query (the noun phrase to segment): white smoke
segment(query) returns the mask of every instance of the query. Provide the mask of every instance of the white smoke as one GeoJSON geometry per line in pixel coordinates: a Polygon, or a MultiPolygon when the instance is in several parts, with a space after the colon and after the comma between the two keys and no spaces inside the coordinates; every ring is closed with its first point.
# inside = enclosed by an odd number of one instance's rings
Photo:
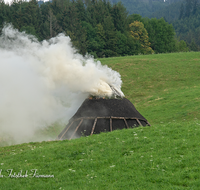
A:
{"type": "Polygon", "coordinates": [[[47,41],[38,42],[33,36],[24,33],[12,28],[12,26],[8,25],[3,28],[0,38],[0,144],[2,138],[8,135],[14,143],[18,143],[41,140],[47,140],[43,138],[38,140],[37,130],[44,129],[58,121],[66,124],[68,119],[72,116],[84,100],[89,94],[101,96],[112,96],[113,91],[110,86],[114,87],[123,96],[121,89],[122,80],[119,73],[111,69],[106,66],[102,66],[100,62],[95,60],[89,56],[84,57],[76,52],[71,43],[70,38],[62,34],[47,41]]]}

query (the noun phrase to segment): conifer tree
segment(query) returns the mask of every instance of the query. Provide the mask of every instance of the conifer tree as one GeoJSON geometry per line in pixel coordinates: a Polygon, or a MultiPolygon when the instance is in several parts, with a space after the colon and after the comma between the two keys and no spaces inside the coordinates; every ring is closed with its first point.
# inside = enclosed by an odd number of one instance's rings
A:
{"type": "Polygon", "coordinates": [[[185,13],[185,17],[189,17],[191,13],[192,9],[192,0],[186,0],[185,13]]]}
{"type": "Polygon", "coordinates": [[[79,20],[84,21],[88,21],[88,16],[86,11],[85,6],[83,2],[83,0],[77,0],[76,2],[75,0],[75,4],[77,11],[78,16],[77,14],[77,16],[79,20]]]}
{"type": "Polygon", "coordinates": [[[198,5],[198,0],[193,0],[193,7],[192,14],[195,15],[197,11],[198,5]]]}
{"type": "Polygon", "coordinates": [[[113,19],[113,23],[114,25],[116,30],[121,32],[124,33],[126,29],[127,14],[128,14],[125,8],[122,4],[123,3],[119,3],[114,5],[113,5],[111,13],[113,19]]]}
{"type": "Polygon", "coordinates": [[[179,20],[183,18],[184,14],[184,6],[182,2],[180,9],[179,18],[179,20]]]}
{"type": "Polygon", "coordinates": [[[192,41],[190,45],[189,46],[191,51],[198,51],[199,50],[198,47],[195,42],[193,38],[192,41]]]}
{"type": "Polygon", "coordinates": [[[103,28],[105,32],[105,43],[106,41],[105,48],[105,53],[106,51],[105,56],[107,57],[116,55],[115,50],[115,45],[117,40],[116,35],[116,33],[112,18],[111,16],[107,16],[104,20],[103,24],[103,28]]]}

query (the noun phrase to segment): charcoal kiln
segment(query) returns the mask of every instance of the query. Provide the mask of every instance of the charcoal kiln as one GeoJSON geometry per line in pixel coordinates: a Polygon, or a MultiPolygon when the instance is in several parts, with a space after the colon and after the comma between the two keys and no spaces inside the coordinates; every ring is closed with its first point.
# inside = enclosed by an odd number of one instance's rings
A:
{"type": "Polygon", "coordinates": [[[70,119],[68,124],[58,136],[57,138],[58,140],[71,139],[78,138],[82,136],[86,136],[103,132],[107,132],[119,129],[150,125],[148,121],[138,112],[134,106],[129,100],[125,98],[119,99],[114,99],[94,98],[92,99],[88,98],[83,102],[81,106],[72,118],[70,119]]]}

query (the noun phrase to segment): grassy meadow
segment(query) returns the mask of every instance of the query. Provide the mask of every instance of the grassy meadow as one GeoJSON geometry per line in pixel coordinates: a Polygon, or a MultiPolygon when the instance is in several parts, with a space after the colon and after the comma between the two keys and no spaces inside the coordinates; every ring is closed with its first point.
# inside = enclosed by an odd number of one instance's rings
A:
{"type": "Polygon", "coordinates": [[[151,55],[144,55],[129,57],[125,57],[102,59],[101,62],[107,65],[121,74],[123,83],[122,90],[125,94],[125,95],[135,106],[149,121],[152,124],[163,122],[168,122],[173,120],[180,121],[186,120],[191,121],[195,118],[200,118],[200,87],[199,83],[200,79],[200,52],[190,52],[188,53],[157,54],[151,55]]]}
{"type": "Polygon", "coordinates": [[[200,77],[200,52],[145,55],[99,59],[102,63],[107,65],[121,74],[123,82],[122,90],[127,98],[131,101],[139,112],[153,125],[149,127],[141,127],[130,129],[117,130],[110,133],[102,133],[100,134],[73,140],[31,143],[11,146],[0,147],[0,189],[17,189],[15,190],[24,189],[47,189],[86,190],[90,189],[99,190],[109,189],[146,190],[180,190],[184,189],[193,190],[198,190],[200,186],[200,143],[199,139],[200,133],[200,87],[199,83],[200,77]]]}

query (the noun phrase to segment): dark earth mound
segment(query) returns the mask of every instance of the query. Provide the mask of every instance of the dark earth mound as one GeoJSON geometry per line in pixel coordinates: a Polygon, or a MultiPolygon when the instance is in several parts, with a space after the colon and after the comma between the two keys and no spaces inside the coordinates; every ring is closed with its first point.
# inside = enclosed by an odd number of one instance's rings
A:
{"type": "Polygon", "coordinates": [[[82,136],[86,136],[91,135],[97,133],[132,127],[143,126],[149,125],[148,121],[138,112],[134,106],[129,100],[125,98],[121,99],[105,99],[102,98],[98,99],[86,99],[75,114],[70,120],[68,124],[64,129],[58,136],[59,140],[67,139],[78,138],[82,136]]]}
{"type": "Polygon", "coordinates": [[[145,119],[136,109],[132,103],[127,99],[126,98],[120,99],[106,99],[100,98],[102,99],[87,99],[83,102],[81,106],[72,118],[73,119],[75,119],[81,117],[105,117],[109,116],[120,117],[134,117],[138,118],[145,119]]]}

